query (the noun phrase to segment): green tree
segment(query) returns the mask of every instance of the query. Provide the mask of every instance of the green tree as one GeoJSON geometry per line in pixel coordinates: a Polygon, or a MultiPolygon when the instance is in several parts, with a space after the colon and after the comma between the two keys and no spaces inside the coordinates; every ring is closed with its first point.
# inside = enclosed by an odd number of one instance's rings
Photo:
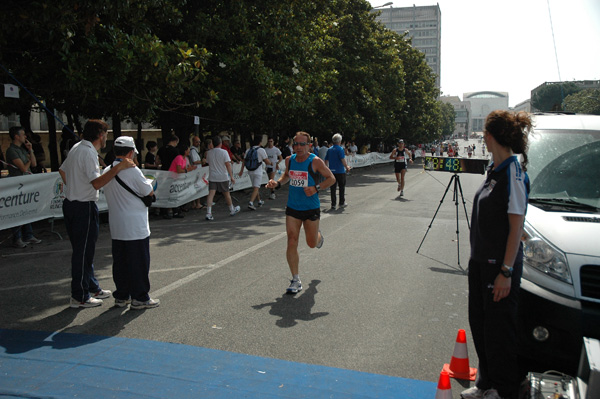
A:
{"type": "Polygon", "coordinates": [[[596,115],[600,115],[600,89],[586,89],[570,95],[565,98],[565,110],[571,112],[596,115]]]}
{"type": "Polygon", "coordinates": [[[450,136],[454,133],[455,127],[455,122],[456,114],[454,108],[452,104],[448,103],[439,102],[440,109],[441,113],[441,117],[440,119],[441,123],[440,130],[440,134],[435,137],[430,138],[432,139],[438,139],[442,137],[450,136]]]}
{"type": "Polygon", "coordinates": [[[531,99],[533,108],[542,112],[555,111],[562,111],[564,107],[563,102],[566,97],[581,90],[582,89],[572,82],[567,82],[563,83],[548,83],[538,91],[531,99]]]}

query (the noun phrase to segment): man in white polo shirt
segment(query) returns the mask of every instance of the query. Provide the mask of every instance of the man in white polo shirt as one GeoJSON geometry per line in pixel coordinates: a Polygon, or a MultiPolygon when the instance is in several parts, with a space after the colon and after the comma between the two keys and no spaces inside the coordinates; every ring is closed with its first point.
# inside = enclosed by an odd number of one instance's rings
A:
{"type": "Polygon", "coordinates": [[[99,230],[99,215],[96,203],[99,197],[98,190],[104,186],[122,169],[134,167],[135,163],[131,160],[122,162],[108,173],[101,175],[98,160],[98,150],[105,147],[108,129],[108,125],[100,120],[89,120],[84,127],[82,138],[70,151],[67,158],[60,168],[59,172],[65,184],[65,199],[63,203],[63,213],[66,227],[72,247],[71,268],[72,277],[70,307],[75,308],[84,308],[100,306],[103,299],[110,297],[111,291],[101,289],[97,280],[94,275],[94,264],[95,247],[99,230]]]}
{"type": "MultiPolygon", "coordinates": [[[[149,274],[150,260],[148,208],[140,197],[153,195],[152,185],[144,176],[141,170],[137,167],[123,170],[103,188],[109,210],[109,223],[112,241],[113,271],[113,278],[116,288],[113,294],[116,306],[124,307],[131,303],[131,309],[140,309],[159,307],[160,300],[156,299],[151,299],[148,293],[150,289],[149,274]],[[123,185],[127,186],[133,193],[127,190],[123,185]]],[[[113,148],[116,158],[111,167],[104,170],[104,175],[125,160],[132,160],[138,154],[133,138],[128,136],[121,136],[115,140],[113,148]]]]}
{"type": "Polygon", "coordinates": [[[229,183],[235,184],[230,155],[222,147],[222,142],[220,136],[214,136],[212,139],[213,148],[208,151],[206,156],[209,167],[209,193],[207,197],[207,207],[206,220],[214,220],[212,213],[212,205],[214,197],[217,191],[223,194],[230,211],[230,215],[233,216],[240,212],[240,207],[233,205],[229,189],[229,183]]]}

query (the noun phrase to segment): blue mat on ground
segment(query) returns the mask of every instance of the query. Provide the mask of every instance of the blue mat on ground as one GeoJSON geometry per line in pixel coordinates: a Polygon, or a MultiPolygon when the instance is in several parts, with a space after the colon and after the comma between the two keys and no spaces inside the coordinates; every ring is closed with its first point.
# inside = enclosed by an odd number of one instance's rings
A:
{"type": "Polygon", "coordinates": [[[178,344],[114,337],[0,329],[0,398],[71,398],[75,397],[128,398],[391,398],[417,399],[434,398],[437,387],[435,383],[253,356],[178,344]]]}

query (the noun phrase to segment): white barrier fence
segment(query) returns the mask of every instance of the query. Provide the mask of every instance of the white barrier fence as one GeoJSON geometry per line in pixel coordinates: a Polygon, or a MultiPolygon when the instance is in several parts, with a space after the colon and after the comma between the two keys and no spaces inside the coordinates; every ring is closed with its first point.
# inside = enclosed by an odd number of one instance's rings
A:
{"type": "MultiPolygon", "coordinates": [[[[36,174],[0,179],[0,230],[6,229],[41,220],[62,217],[62,205],[64,197],[64,184],[58,172],[36,174]]],[[[152,206],[160,208],[173,208],[187,203],[193,200],[208,195],[208,179],[209,171],[208,167],[202,167],[188,173],[178,174],[158,170],[142,169],[145,176],[152,181],[157,200],[152,206]]],[[[362,155],[347,156],[347,161],[352,168],[357,168],[389,162],[389,154],[373,153],[362,155]]],[[[234,175],[236,182],[232,191],[239,191],[252,186],[246,169],[241,177],[238,176],[242,164],[234,164],[234,175]]],[[[101,188],[98,204],[99,211],[107,210],[107,204],[101,188]]],[[[282,161],[278,166],[276,180],[284,171],[286,162],[282,161]]],[[[268,178],[263,169],[263,178],[262,183],[266,185],[268,178]]]]}

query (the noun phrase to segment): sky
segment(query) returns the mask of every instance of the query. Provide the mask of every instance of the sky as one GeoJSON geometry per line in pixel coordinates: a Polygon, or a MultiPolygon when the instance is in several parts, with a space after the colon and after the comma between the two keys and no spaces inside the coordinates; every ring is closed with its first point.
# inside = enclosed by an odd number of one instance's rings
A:
{"type": "MultiPolygon", "coordinates": [[[[530,91],[544,82],[583,80],[600,80],[600,0],[421,0],[403,1],[395,0],[392,7],[426,6],[439,4],[441,12],[441,85],[442,95],[459,96],[462,100],[464,93],[478,91],[500,91],[509,93],[509,106],[512,107],[530,98],[530,91]]],[[[371,6],[376,7],[385,4],[386,0],[370,0],[371,6]]]]}

